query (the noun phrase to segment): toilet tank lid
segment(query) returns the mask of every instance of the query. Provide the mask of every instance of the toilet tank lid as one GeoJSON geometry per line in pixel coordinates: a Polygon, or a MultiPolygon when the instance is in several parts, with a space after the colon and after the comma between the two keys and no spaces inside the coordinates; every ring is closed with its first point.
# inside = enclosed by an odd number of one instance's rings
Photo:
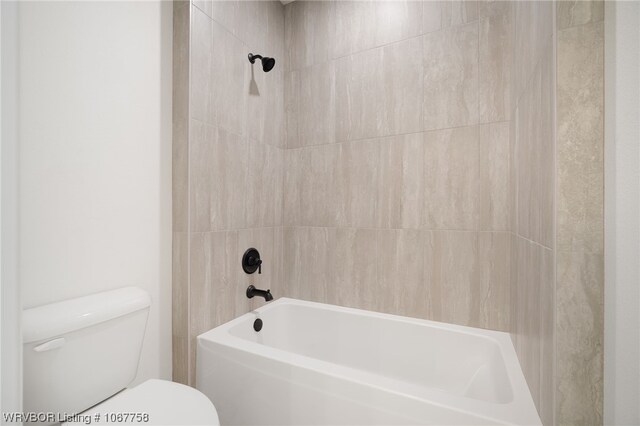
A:
{"type": "Polygon", "coordinates": [[[58,336],[116,318],[140,310],[148,308],[151,302],[150,295],[145,291],[136,287],[126,287],[40,306],[23,310],[23,343],[30,343],[58,336]]]}

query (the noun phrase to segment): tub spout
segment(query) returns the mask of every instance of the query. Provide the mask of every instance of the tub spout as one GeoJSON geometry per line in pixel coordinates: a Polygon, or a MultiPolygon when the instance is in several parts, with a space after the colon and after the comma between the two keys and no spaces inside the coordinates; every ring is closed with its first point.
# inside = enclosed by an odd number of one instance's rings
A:
{"type": "Polygon", "coordinates": [[[273,297],[269,290],[261,290],[256,288],[252,285],[251,285],[246,289],[246,294],[248,298],[252,298],[255,296],[263,297],[267,302],[273,300],[273,297]]]}

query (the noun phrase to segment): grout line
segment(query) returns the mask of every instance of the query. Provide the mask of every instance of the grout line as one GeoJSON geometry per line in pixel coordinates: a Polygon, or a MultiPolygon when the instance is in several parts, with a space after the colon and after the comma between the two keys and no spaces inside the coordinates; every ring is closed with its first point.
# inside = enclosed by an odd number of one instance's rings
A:
{"type": "Polygon", "coordinates": [[[321,144],[315,144],[297,147],[287,148],[289,147],[281,148],[285,150],[290,151],[337,145],[342,144],[346,144],[354,142],[373,141],[378,141],[382,139],[388,139],[390,138],[438,132],[440,131],[461,129],[475,126],[479,127],[488,125],[509,123],[511,120],[499,120],[483,123],[470,124],[459,126],[426,130],[411,132],[386,135],[351,139],[327,143],[321,144]]]}

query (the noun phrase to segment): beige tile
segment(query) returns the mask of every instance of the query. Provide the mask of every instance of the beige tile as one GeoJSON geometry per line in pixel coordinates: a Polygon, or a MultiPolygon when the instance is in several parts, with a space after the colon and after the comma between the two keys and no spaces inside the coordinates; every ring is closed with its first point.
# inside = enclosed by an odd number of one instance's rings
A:
{"type": "Polygon", "coordinates": [[[209,233],[190,233],[190,305],[189,310],[190,322],[189,326],[190,356],[190,383],[195,383],[196,336],[236,317],[235,302],[240,296],[244,296],[244,292],[237,286],[237,277],[238,263],[236,258],[237,234],[234,230],[209,233]]]}
{"type": "Polygon", "coordinates": [[[337,58],[369,49],[376,46],[376,11],[377,7],[374,1],[339,1],[334,4],[335,12],[335,38],[333,50],[333,57],[337,58]]]}
{"type": "Polygon", "coordinates": [[[228,132],[223,129],[209,126],[192,120],[191,132],[192,146],[190,153],[191,174],[190,178],[191,192],[191,231],[208,231],[240,228],[245,226],[246,212],[245,196],[247,181],[247,160],[249,152],[247,143],[244,138],[228,132]]]}
{"type": "Polygon", "coordinates": [[[287,282],[287,289],[292,297],[326,303],[329,290],[328,272],[330,250],[329,249],[329,228],[313,227],[292,227],[284,229],[284,256],[287,260],[284,265],[284,271],[287,282]]]}
{"type": "Polygon", "coordinates": [[[375,228],[379,216],[378,199],[379,175],[378,162],[380,158],[380,145],[377,139],[366,140],[344,143],[345,169],[344,174],[347,183],[346,212],[348,226],[363,228],[375,228]]]}
{"type": "Polygon", "coordinates": [[[478,3],[478,14],[480,19],[487,17],[492,16],[503,14],[511,14],[511,1],[495,0],[479,0],[478,3]]]}
{"type": "Polygon", "coordinates": [[[244,196],[246,205],[246,226],[252,228],[280,226],[282,222],[283,186],[284,150],[256,141],[249,141],[249,153],[246,192],[244,196]]]}
{"type": "Polygon", "coordinates": [[[332,61],[291,72],[289,79],[289,88],[287,104],[287,114],[291,115],[287,120],[288,125],[287,142],[287,148],[295,148],[305,146],[326,144],[335,142],[335,73],[334,62],[332,61]]]}
{"type": "MultiPolygon", "coordinates": [[[[517,231],[517,180],[518,172],[517,167],[516,140],[517,118],[518,114],[514,113],[513,119],[509,123],[509,191],[508,195],[509,199],[509,230],[515,234],[517,231]]],[[[517,112],[516,108],[513,112],[517,112]]]]}
{"type": "Polygon", "coordinates": [[[540,58],[550,46],[553,30],[553,2],[535,1],[512,2],[513,9],[514,41],[514,91],[516,98],[520,96],[531,76],[540,58]]]}
{"type": "Polygon", "coordinates": [[[188,234],[183,232],[173,232],[173,238],[172,261],[172,360],[173,366],[172,371],[172,380],[180,383],[187,384],[189,379],[189,349],[188,345],[189,327],[188,311],[189,297],[189,284],[188,280],[189,260],[189,247],[188,234]]]}
{"type": "Polygon", "coordinates": [[[430,130],[477,124],[478,118],[478,22],[426,34],[423,39],[424,49],[424,130],[430,130]]]}
{"type": "Polygon", "coordinates": [[[382,296],[379,291],[376,266],[377,262],[377,231],[369,229],[339,228],[327,229],[329,249],[327,256],[328,263],[324,274],[327,278],[327,302],[343,306],[365,309],[374,309],[381,304],[382,296]]]}
{"type": "Polygon", "coordinates": [[[476,232],[444,231],[425,232],[425,271],[424,276],[429,289],[429,309],[433,319],[462,325],[479,326],[471,316],[472,306],[475,301],[472,300],[472,289],[478,285],[479,279],[478,250],[478,237],[476,232]]]}
{"type": "Polygon", "coordinates": [[[478,72],[479,78],[479,121],[484,123],[509,120],[510,116],[511,78],[511,43],[512,39],[511,18],[510,14],[505,13],[492,15],[481,19],[479,25],[479,68],[478,72]]]}
{"type": "Polygon", "coordinates": [[[422,14],[423,18],[422,29],[424,33],[427,33],[443,29],[442,14],[442,2],[436,1],[423,1],[423,12],[422,14]]]}
{"type": "Polygon", "coordinates": [[[563,29],[594,22],[599,22],[604,20],[604,0],[594,0],[568,1],[557,1],[557,29],[563,29]]]}
{"type": "Polygon", "coordinates": [[[286,157],[284,205],[285,223],[290,226],[296,225],[317,226],[347,226],[347,204],[348,185],[346,173],[347,169],[345,164],[346,158],[342,143],[286,151],[286,157]]]}
{"type": "Polygon", "coordinates": [[[257,63],[250,67],[249,87],[246,96],[246,117],[244,121],[246,125],[244,131],[250,138],[272,146],[284,147],[284,71],[280,68],[275,68],[268,73],[263,72],[261,67],[257,63]]]}
{"type": "Polygon", "coordinates": [[[284,33],[284,8],[277,2],[269,1],[226,0],[222,1],[212,0],[210,5],[211,17],[228,31],[257,53],[262,53],[282,61],[284,57],[283,53],[284,33]],[[279,39],[281,47],[274,46],[273,41],[279,39]],[[278,56],[273,50],[278,49],[278,56]]]}
{"type": "Polygon", "coordinates": [[[541,347],[540,314],[540,279],[538,246],[522,238],[518,238],[517,259],[517,274],[516,278],[517,294],[517,311],[516,350],[529,388],[536,407],[540,406],[541,347]]]}
{"type": "Polygon", "coordinates": [[[509,202],[508,198],[509,186],[509,122],[479,125],[479,215],[479,230],[507,230],[509,219],[509,202]]]}
{"type": "MultiPolygon", "coordinates": [[[[603,376],[603,296],[604,282],[603,259],[603,139],[603,53],[604,35],[603,22],[592,22],[558,31],[557,80],[557,266],[556,299],[557,308],[556,329],[557,352],[556,423],[561,424],[602,424],[603,376]]],[[[583,6],[576,6],[574,18],[580,21],[583,6]]],[[[559,14],[569,12],[558,10],[559,14]]]]}
{"type": "Polygon", "coordinates": [[[299,147],[299,126],[298,122],[300,113],[299,111],[300,75],[298,71],[286,71],[284,78],[284,144],[285,148],[294,148],[299,147]]]}
{"type": "Polygon", "coordinates": [[[173,232],[186,232],[188,228],[188,159],[189,133],[188,129],[189,121],[189,56],[190,8],[185,6],[184,2],[175,2],[174,6],[173,25],[173,81],[172,100],[173,104],[172,115],[172,193],[173,199],[172,210],[173,232]]]}
{"type": "Polygon", "coordinates": [[[378,227],[385,228],[420,228],[422,221],[424,190],[424,137],[422,133],[409,134],[409,135],[389,137],[380,140],[379,177],[380,181],[378,189],[378,227]]]}
{"type": "MultiPolygon", "coordinates": [[[[244,52],[248,52],[248,48],[227,30],[215,21],[213,21],[213,56],[215,60],[208,69],[213,79],[213,96],[216,112],[218,126],[239,135],[246,135],[245,120],[245,115],[247,99],[250,88],[250,80],[251,66],[244,52]]],[[[257,62],[253,67],[258,67],[257,62]]]]}
{"type": "Polygon", "coordinates": [[[336,27],[335,43],[333,54],[336,58],[420,35],[422,28],[422,3],[418,1],[351,1],[335,3],[336,27]]]}
{"type": "Polygon", "coordinates": [[[334,2],[312,1],[303,1],[299,2],[293,2],[285,6],[285,57],[290,71],[325,62],[331,58],[332,49],[335,32],[335,19],[334,2]]]}
{"type": "Polygon", "coordinates": [[[374,2],[376,11],[375,28],[375,38],[376,46],[384,45],[420,35],[422,32],[422,2],[414,0],[403,0],[399,1],[390,1],[374,2]]]}
{"type": "Polygon", "coordinates": [[[544,425],[553,425],[555,406],[555,390],[556,386],[555,373],[555,313],[556,307],[555,292],[555,258],[553,250],[541,248],[541,367],[541,375],[540,382],[541,394],[539,408],[540,417],[544,425]]]}
{"type": "Polygon", "coordinates": [[[556,163],[555,118],[556,114],[555,107],[556,92],[554,52],[550,50],[542,57],[541,64],[540,116],[538,126],[540,134],[540,138],[537,145],[539,150],[538,161],[539,178],[540,228],[539,242],[546,247],[554,249],[556,237],[554,223],[556,219],[555,211],[556,183],[556,163]]]}
{"type": "Polygon", "coordinates": [[[190,90],[190,117],[209,124],[216,124],[216,111],[214,107],[213,88],[213,76],[211,72],[213,65],[212,59],[213,49],[213,24],[210,18],[206,14],[196,7],[192,7],[190,58],[191,63],[190,90]]]}
{"type": "Polygon", "coordinates": [[[245,297],[244,290],[238,283],[240,267],[240,261],[237,255],[238,236],[237,231],[222,231],[207,233],[191,233],[190,238],[190,319],[191,335],[194,337],[216,326],[233,319],[236,314],[236,300],[241,300],[241,296],[245,297]]]}
{"type": "Polygon", "coordinates": [[[519,356],[518,336],[519,326],[518,320],[520,308],[518,304],[518,294],[519,290],[518,285],[518,271],[519,249],[519,242],[520,238],[514,233],[510,233],[510,256],[509,260],[510,296],[510,325],[509,330],[514,347],[519,356]]]}
{"type": "Polygon", "coordinates": [[[558,190],[557,195],[558,204],[557,208],[558,232],[557,239],[558,249],[565,251],[584,250],[597,253],[603,246],[603,133],[604,89],[603,66],[604,40],[603,23],[593,23],[561,31],[558,33],[557,95],[557,168],[558,190]]]}
{"type": "Polygon", "coordinates": [[[416,132],[422,130],[422,67],[421,52],[422,46],[420,37],[407,40],[339,59],[336,63],[336,130],[337,140],[342,141],[416,132]]]}
{"type": "Polygon", "coordinates": [[[475,1],[467,1],[455,0],[453,1],[423,1],[423,32],[426,33],[436,31],[454,26],[458,26],[478,20],[478,3],[475,1]]]}
{"type": "Polygon", "coordinates": [[[478,237],[478,265],[479,277],[478,286],[471,289],[471,295],[473,302],[471,310],[472,321],[479,326],[496,330],[508,331],[510,324],[510,236],[505,232],[479,232],[478,237]]]}
{"type": "Polygon", "coordinates": [[[193,5],[209,17],[212,17],[212,1],[210,0],[193,0],[193,5]]]}
{"type": "Polygon", "coordinates": [[[443,21],[445,27],[466,24],[478,20],[478,1],[453,0],[455,1],[447,1],[443,2],[443,21]]]}
{"type": "Polygon", "coordinates": [[[460,128],[428,132],[424,133],[424,171],[425,175],[424,192],[424,224],[427,229],[458,230],[477,230],[479,215],[479,172],[478,129],[477,125],[460,128]]]}
{"type": "Polygon", "coordinates": [[[602,424],[603,392],[603,255],[580,252],[563,252],[559,251],[557,255],[557,325],[557,409],[556,420],[558,424],[602,424]]]}
{"type": "Polygon", "coordinates": [[[284,231],[284,256],[287,260],[284,265],[285,276],[287,281],[287,290],[291,296],[320,302],[367,309],[373,309],[384,297],[378,292],[376,266],[377,234],[376,230],[345,228],[286,227],[284,231]]]}
{"type": "Polygon", "coordinates": [[[516,149],[517,191],[517,234],[534,241],[539,241],[540,229],[540,208],[539,191],[540,187],[539,180],[540,176],[539,163],[539,145],[540,138],[539,125],[540,109],[538,108],[541,88],[539,71],[527,89],[523,93],[518,104],[516,123],[516,149]]]}
{"type": "Polygon", "coordinates": [[[419,230],[379,230],[378,234],[377,249],[377,264],[378,286],[376,294],[376,310],[412,317],[428,317],[430,313],[425,309],[428,305],[428,295],[424,279],[424,252],[425,248],[424,239],[424,232],[419,230]]]}

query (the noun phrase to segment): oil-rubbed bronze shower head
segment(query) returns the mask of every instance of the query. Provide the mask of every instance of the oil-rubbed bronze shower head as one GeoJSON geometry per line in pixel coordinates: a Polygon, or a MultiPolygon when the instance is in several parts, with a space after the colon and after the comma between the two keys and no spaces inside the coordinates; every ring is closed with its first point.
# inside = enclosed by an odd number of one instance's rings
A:
{"type": "Polygon", "coordinates": [[[275,64],[275,59],[270,57],[263,57],[260,55],[254,55],[250,52],[248,56],[249,61],[253,64],[253,62],[254,64],[256,59],[261,59],[263,70],[264,72],[268,72],[274,68],[275,64]]]}

